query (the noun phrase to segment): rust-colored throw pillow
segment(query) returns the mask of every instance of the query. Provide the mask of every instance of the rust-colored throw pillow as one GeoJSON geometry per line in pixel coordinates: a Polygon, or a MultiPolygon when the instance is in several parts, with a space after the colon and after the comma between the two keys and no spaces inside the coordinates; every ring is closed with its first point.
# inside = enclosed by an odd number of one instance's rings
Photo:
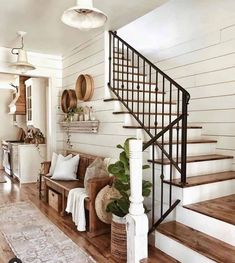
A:
{"type": "Polygon", "coordinates": [[[109,176],[106,166],[104,162],[101,158],[97,158],[87,167],[84,180],[84,186],[86,190],[86,193],[89,194],[88,191],[87,181],[90,179],[100,177],[105,177],[109,176]]]}

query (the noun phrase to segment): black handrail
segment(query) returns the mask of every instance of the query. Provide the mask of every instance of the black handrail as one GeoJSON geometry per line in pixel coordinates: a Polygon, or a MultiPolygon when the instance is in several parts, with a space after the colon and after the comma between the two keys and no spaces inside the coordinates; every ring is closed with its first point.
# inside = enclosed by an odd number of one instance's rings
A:
{"type": "Polygon", "coordinates": [[[118,36],[116,32],[109,31],[109,38],[110,42],[109,53],[109,81],[108,86],[133,117],[143,130],[147,133],[150,138],[143,146],[143,151],[152,146],[152,158],[150,161],[152,164],[152,180],[153,184],[152,197],[152,226],[151,230],[163,221],[166,216],[179,204],[180,200],[172,200],[172,182],[175,175],[173,171],[180,174],[181,184],[186,184],[187,162],[187,128],[188,106],[190,95],[187,91],[129,44],[118,36]],[[155,179],[156,175],[155,166],[160,165],[161,192],[160,209],[160,218],[155,223],[155,179]],[[166,211],[164,208],[164,183],[167,179],[169,186],[169,207],[166,211]],[[165,164],[169,165],[169,170],[166,174],[165,164]],[[177,102],[172,102],[174,96],[177,102]],[[160,149],[160,154],[154,151],[160,149]],[[176,139],[173,141],[174,135],[176,139]],[[168,175],[168,179],[164,178],[168,175]],[[153,121],[150,117],[153,116],[153,121]],[[161,121],[161,126],[158,125],[161,121]]]}
{"type": "Polygon", "coordinates": [[[140,57],[144,60],[160,73],[162,75],[167,79],[173,83],[176,87],[188,96],[188,101],[190,98],[190,94],[181,86],[166,74],[161,70],[154,64],[144,56],[140,53],[134,48],[131,46],[124,40],[118,36],[116,30],[115,32],[111,31],[109,31],[110,34],[114,36],[118,39],[130,49],[134,52],[140,57]]]}

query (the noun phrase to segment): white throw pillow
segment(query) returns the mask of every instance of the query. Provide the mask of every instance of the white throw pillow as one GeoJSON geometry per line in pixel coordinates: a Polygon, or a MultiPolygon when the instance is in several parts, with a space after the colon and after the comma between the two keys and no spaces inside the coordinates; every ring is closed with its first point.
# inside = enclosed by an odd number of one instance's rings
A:
{"type": "Polygon", "coordinates": [[[79,161],[79,155],[77,155],[72,158],[68,160],[64,160],[63,156],[61,155],[59,155],[57,159],[57,161],[55,169],[53,174],[52,179],[57,180],[77,180],[77,172],[79,161]]]}
{"type": "MultiPolygon", "coordinates": [[[[49,171],[49,175],[50,175],[52,176],[55,170],[56,165],[58,157],[58,153],[57,155],[54,151],[52,155],[51,165],[49,171]]],[[[60,155],[61,157],[60,156],[61,160],[63,156],[64,160],[68,160],[72,158],[72,154],[70,154],[66,156],[60,155]]]]}

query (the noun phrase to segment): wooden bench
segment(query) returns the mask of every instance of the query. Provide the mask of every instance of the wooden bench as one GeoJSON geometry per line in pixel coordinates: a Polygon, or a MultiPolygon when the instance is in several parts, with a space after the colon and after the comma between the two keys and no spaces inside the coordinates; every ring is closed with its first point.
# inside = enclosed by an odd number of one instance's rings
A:
{"type": "MultiPolygon", "coordinates": [[[[73,155],[78,154],[80,155],[80,159],[77,173],[77,177],[80,181],[68,181],[54,180],[49,176],[45,176],[48,174],[51,162],[43,162],[42,165],[45,193],[45,201],[48,202],[48,193],[50,189],[60,194],[61,194],[61,216],[63,216],[67,213],[65,211],[66,207],[68,194],[71,189],[84,187],[84,180],[86,169],[97,157],[97,156],[90,155],[82,153],[71,152],[67,152],[67,154],[73,153],[73,155]]],[[[93,178],[88,180],[88,195],[89,197],[85,199],[86,218],[87,226],[87,232],[90,237],[97,236],[110,231],[110,225],[108,225],[99,220],[96,213],[95,208],[95,200],[98,193],[102,188],[112,182],[112,178],[108,177],[103,177],[99,178],[93,178]]]]}

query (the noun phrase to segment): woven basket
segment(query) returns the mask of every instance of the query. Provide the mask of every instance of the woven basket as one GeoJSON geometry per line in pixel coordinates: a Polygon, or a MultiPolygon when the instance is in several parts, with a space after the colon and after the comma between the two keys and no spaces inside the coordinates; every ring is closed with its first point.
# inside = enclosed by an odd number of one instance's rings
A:
{"type": "Polygon", "coordinates": [[[62,94],[61,101],[61,108],[64,113],[68,113],[69,109],[72,109],[77,107],[77,97],[75,91],[75,90],[70,89],[68,90],[64,90],[62,94]]]}
{"type": "Polygon", "coordinates": [[[112,219],[111,228],[111,254],[114,259],[119,260],[126,261],[127,257],[127,241],[126,226],[126,222],[125,218],[120,218],[114,215],[113,215],[112,219]]]}
{"type": "Polygon", "coordinates": [[[85,74],[87,75],[80,74],[76,82],[76,94],[78,99],[83,101],[87,101],[90,100],[93,94],[94,90],[94,83],[93,78],[89,75],[85,74]]]}

